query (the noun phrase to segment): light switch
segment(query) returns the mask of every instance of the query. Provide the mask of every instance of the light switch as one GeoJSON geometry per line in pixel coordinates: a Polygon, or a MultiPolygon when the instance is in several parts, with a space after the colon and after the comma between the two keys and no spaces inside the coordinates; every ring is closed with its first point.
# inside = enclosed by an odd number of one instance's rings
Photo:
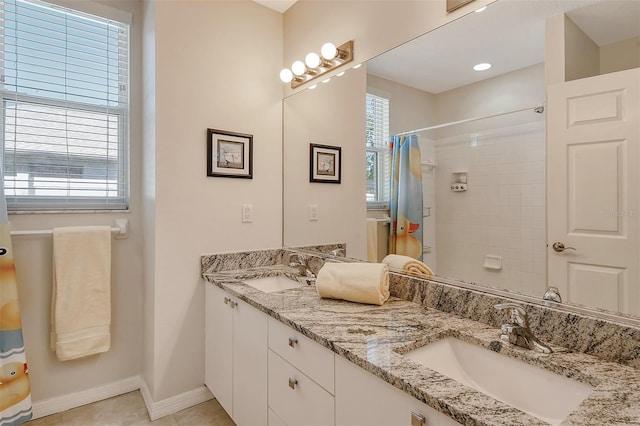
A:
{"type": "Polygon", "coordinates": [[[310,215],[309,219],[312,221],[317,221],[318,219],[318,205],[310,205],[310,215]]]}

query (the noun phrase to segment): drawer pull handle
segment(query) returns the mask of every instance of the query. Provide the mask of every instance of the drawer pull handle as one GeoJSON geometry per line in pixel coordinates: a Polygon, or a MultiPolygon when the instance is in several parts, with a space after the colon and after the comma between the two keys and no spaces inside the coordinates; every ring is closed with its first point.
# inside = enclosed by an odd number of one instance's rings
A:
{"type": "Polygon", "coordinates": [[[295,379],[289,378],[288,382],[291,389],[295,389],[295,387],[298,383],[299,382],[295,379]]]}
{"type": "Polygon", "coordinates": [[[224,299],[224,303],[228,305],[232,308],[236,308],[234,307],[238,306],[238,303],[233,301],[232,299],[225,297],[224,299]]]}
{"type": "Polygon", "coordinates": [[[423,426],[426,424],[425,421],[425,417],[416,413],[412,412],[411,415],[411,426],[423,426]]]}
{"type": "Polygon", "coordinates": [[[289,341],[289,346],[293,348],[298,341],[297,338],[291,337],[287,340],[289,341]]]}

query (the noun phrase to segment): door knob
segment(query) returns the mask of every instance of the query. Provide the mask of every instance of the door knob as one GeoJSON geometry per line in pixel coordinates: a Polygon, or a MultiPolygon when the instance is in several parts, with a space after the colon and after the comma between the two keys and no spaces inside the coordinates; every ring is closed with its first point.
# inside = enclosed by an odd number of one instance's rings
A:
{"type": "Polygon", "coordinates": [[[565,247],[564,243],[562,242],[554,242],[552,246],[553,250],[557,252],[562,252],[566,250],[576,250],[576,248],[572,247],[565,247]]]}

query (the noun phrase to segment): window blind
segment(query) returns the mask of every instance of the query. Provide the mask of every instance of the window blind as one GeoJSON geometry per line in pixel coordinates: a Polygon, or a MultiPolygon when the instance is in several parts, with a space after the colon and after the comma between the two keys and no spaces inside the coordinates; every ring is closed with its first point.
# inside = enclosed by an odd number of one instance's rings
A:
{"type": "Polygon", "coordinates": [[[390,164],[389,141],[389,99],[368,93],[366,94],[366,144],[367,202],[369,208],[383,208],[388,207],[390,185],[390,164]]]}
{"type": "Polygon", "coordinates": [[[0,73],[2,112],[2,167],[7,203],[10,210],[128,209],[129,182],[129,25],[123,23],[35,0],[0,0],[0,73]]]}

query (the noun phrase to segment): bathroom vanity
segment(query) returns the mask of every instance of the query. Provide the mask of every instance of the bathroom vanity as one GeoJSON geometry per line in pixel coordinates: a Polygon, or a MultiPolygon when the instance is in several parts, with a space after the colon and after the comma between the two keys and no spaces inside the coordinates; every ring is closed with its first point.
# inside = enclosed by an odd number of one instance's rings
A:
{"type": "Polygon", "coordinates": [[[206,347],[206,383],[237,424],[457,424],[481,425],[604,424],[637,424],[640,420],[640,371],[634,367],[601,359],[552,344],[553,354],[545,354],[512,346],[499,339],[499,328],[396,297],[391,297],[382,307],[320,298],[312,285],[303,284],[286,289],[267,292],[245,284],[247,279],[263,276],[293,274],[286,267],[276,264],[233,270],[203,261],[203,275],[206,281],[207,302],[206,347]],[[512,367],[510,379],[517,387],[533,392],[522,399],[534,402],[527,407],[501,401],[491,389],[476,389],[427,366],[410,354],[448,338],[468,344],[489,355],[489,364],[517,361],[523,364],[512,367]],[[586,392],[582,398],[572,401],[560,394],[554,396],[546,403],[534,394],[538,390],[525,371],[524,364],[536,371],[570,382],[566,392],[572,393],[574,383],[586,392]],[[232,319],[216,318],[216,311],[234,311],[232,319]],[[253,325],[237,325],[246,314],[252,318],[253,325]],[[227,351],[227,361],[223,363],[217,351],[227,351]],[[257,418],[242,418],[246,411],[256,414],[257,418]],[[229,345],[235,352],[228,358],[229,345]],[[216,298],[224,307],[214,305],[216,298]],[[225,335],[226,341],[216,340],[225,335]]]}

